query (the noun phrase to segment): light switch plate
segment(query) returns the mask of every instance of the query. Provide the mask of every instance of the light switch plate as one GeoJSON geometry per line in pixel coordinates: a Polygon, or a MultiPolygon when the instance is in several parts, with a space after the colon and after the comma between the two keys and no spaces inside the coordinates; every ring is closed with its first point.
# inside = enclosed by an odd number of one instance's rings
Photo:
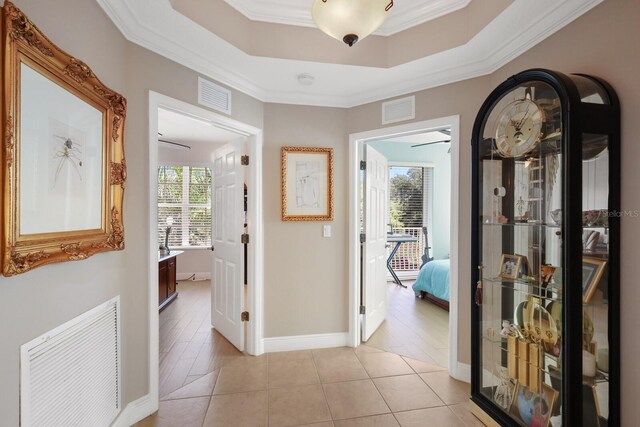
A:
{"type": "Polygon", "coordinates": [[[331,225],[324,225],[323,228],[323,237],[331,237],[331,225]]]}

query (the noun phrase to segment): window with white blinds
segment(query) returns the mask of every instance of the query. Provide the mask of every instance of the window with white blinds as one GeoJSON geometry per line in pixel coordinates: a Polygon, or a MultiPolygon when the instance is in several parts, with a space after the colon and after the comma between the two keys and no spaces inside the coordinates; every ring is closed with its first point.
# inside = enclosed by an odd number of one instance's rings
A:
{"type": "Polygon", "coordinates": [[[202,167],[178,166],[160,166],[158,170],[158,235],[159,243],[164,243],[168,219],[173,222],[168,243],[170,247],[211,247],[211,240],[212,221],[211,214],[211,199],[212,177],[210,168],[202,167]]]}
{"type": "Polygon", "coordinates": [[[389,166],[389,220],[391,231],[396,234],[407,234],[418,238],[417,242],[409,242],[400,246],[392,262],[392,267],[398,271],[411,271],[418,270],[422,263],[421,257],[423,254],[426,243],[422,227],[426,225],[430,234],[432,229],[431,219],[432,217],[433,167],[407,166],[393,166],[389,166]]]}
{"type": "Polygon", "coordinates": [[[421,227],[425,225],[429,226],[429,217],[433,188],[433,167],[428,167],[389,166],[390,183],[389,218],[392,228],[406,228],[421,227]]]}

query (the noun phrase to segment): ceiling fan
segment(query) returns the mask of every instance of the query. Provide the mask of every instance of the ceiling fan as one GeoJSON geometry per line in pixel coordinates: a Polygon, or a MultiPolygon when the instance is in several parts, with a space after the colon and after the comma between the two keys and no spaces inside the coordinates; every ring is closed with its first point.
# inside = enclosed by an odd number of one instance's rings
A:
{"type": "MultiPolygon", "coordinates": [[[[173,148],[189,150],[192,148],[190,146],[170,141],[158,138],[158,141],[164,143],[164,144],[168,144],[172,145],[168,148],[173,148]]],[[[158,136],[163,136],[162,133],[158,132],[158,136]]]]}
{"type": "MultiPolygon", "coordinates": [[[[413,145],[411,146],[412,148],[429,145],[443,143],[449,143],[451,142],[451,138],[447,139],[429,142],[413,145]]],[[[441,133],[450,137],[451,133],[449,129],[444,129],[442,130],[438,130],[437,132],[441,133]]]]}

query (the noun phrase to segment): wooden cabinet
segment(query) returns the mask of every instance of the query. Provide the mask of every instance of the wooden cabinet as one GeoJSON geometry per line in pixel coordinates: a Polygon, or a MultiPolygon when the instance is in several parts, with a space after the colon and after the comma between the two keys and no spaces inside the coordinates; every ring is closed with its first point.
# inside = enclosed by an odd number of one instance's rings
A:
{"type": "Polygon", "coordinates": [[[159,309],[162,310],[164,308],[177,297],[177,282],[176,278],[177,256],[183,252],[181,251],[173,251],[171,254],[160,257],[158,267],[158,277],[159,287],[158,291],[159,303],[159,309]]]}

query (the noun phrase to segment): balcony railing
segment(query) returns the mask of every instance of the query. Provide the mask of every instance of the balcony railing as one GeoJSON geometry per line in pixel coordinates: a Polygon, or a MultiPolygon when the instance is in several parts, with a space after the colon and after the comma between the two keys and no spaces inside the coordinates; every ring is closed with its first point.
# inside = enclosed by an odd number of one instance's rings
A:
{"type": "MultiPolygon", "coordinates": [[[[406,234],[414,236],[418,238],[418,241],[402,243],[398,249],[391,263],[392,268],[396,271],[415,271],[419,270],[422,263],[422,257],[425,245],[425,237],[421,227],[404,227],[400,228],[393,228],[392,230],[394,234],[406,234]]],[[[393,248],[393,244],[387,251],[388,256],[393,248]]]]}

